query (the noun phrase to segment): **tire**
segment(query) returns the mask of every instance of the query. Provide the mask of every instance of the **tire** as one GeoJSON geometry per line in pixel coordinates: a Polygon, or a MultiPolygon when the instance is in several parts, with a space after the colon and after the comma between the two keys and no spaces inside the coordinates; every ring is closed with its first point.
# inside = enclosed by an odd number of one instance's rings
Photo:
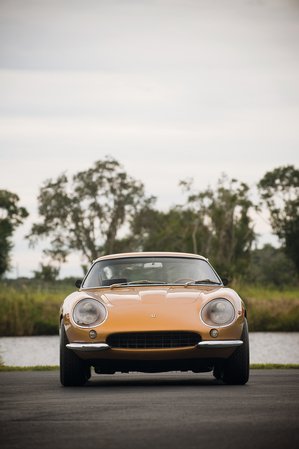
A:
{"type": "Polygon", "coordinates": [[[243,341],[243,345],[236,348],[234,352],[228,359],[224,361],[223,368],[223,374],[222,379],[225,384],[234,385],[242,385],[246,384],[249,378],[249,346],[248,327],[246,318],[245,317],[241,339],[243,341]]]}
{"type": "Polygon", "coordinates": [[[91,366],[87,365],[85,365],[85,369],[86,381],[90,379],[91,375],[91,366]]]}
{"type": "Polygon", "coordinates": [[[216,365],[215,365],[213,369],[213,375],[217,380],[221,380],[222,379],[223,371],[221,367],[222,366],[216,365]]]}
{"type": "Polygon", "coordinates": [[[86,365],[85,361],[80,358],[71,350],[66,347],[66,345],[68,342],[64,326],[63,321],[61,321],[60,334],[60,381],[63,386],[80,386],[84,385],[90,376],[90,367],[86,365]]]}

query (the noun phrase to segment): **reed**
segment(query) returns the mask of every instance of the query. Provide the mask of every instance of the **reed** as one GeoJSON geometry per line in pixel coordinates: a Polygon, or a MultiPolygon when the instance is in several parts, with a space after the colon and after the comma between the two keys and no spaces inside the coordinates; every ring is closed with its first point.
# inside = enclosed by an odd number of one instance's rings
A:
{"type": "MultiPolygon", "coordinates": [[[[65,297],[75,290],[71,286],[60,292],[42,292],[38,289],[26,286],[21,287],[17,289],[11,286],[0,284],[0,336],[19,336],[42,335],[53,335],[58,334],[59,328],[59,309],[65,297]]],[[[249,332],[260,331],[273,331],[290,332],[295,331],[299,332],[299,288],[285,291],[280,291],[273,288],[268,288],[245,285],[232,285],[244,301],[246,306],[249,328],[249,332]]]]}
{"type": "Polygon", "coordinates": [[[37,291],[31,287],[24,286],[17,289],[0,283],[0,336],[19,336],[42,335],[53,335],[58,334],[59,324],[58,320],[59,310],[61,304],[70,291],[51,293],[44,293],[37,291]]]}
{"type": "Polygon", "coordinates": [[[244,302],[246,306],[249,330],[250,332],[261,331],[267,331],[271,332],[275,331],[286,332],[290,332],[299,331],[299,289],[297,288],[285,291],[281,291],[274,288],[266,288],[253,286],[249,286],[236,288],[244,302]]]}

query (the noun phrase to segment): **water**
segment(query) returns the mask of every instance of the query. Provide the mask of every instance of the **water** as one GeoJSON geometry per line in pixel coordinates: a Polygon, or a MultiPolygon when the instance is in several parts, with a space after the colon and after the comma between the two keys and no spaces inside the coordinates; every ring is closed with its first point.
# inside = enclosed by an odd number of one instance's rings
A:
{"type": "MultiPolygon", "coordinates": [[[[59,336],[35,336],[31,337],[0,337],[0,353],[6,366],[14,366],[59,365],[59,336]]],[[[258,332],[254,333],[250,333],[250,363],[266,363],[299,364],[299,332],[293,333],[283,333],[258,332]]]]}
{"type": "Polygon", "coordinates": [[[0,354],[6,366],[25,366],[48,365],[52,366],[59,365],[59,336],[30,336],[26,337],[0,337],[0,354]]]}

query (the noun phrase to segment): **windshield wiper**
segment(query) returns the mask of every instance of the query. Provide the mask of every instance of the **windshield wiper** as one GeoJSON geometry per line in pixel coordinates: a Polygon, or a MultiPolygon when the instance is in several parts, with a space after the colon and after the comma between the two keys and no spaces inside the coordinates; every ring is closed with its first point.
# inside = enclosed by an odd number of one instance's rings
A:
{"type": "Polygon", "coordinates": [[[220,283],[218,282],[213,281],[209,279],[203,279],[205,280],[190,281],[184,284],[184,287],[187,287],[188,285],[195,284],[207,284],[220,285],[220,283]]]}
{"type": "Polygon", "coordinates": [[[146,280],[139,280],[128,282],[113,284],[110,287],[110,289],[124,285],[139,284],[166,284],[166,282],[162,281],[151,281],[144,279],[146,280]]]}
{"type": "Polygon", "coordinates": [[[156,281],[142,280],[138,280],[136,281],[132,281],[127,284],[165,284],[168,282],[162,281],[156,281]]]}

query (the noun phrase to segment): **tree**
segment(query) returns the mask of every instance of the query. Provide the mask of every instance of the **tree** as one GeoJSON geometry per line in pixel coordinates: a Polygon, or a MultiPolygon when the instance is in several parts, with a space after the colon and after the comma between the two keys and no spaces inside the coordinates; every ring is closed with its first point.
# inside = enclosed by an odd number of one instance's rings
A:
{"type": "Polygon", "coordinates": [[[0,190],[0,277],[7,271],[10,269],[10,258],[9,254],[13,247],[13,245],[10,239],[14,231],[19,225],[23,223],[23,219],[29,215],[27,211],[24,207],[18,207],[19,198],[17,195],[6,190],[0,190]]]}
{"type": "Polygon", "coordinates": [[[274,232],[282,242],[285,253],[293,262],[296,268],[297,274],[299,274],[299,170],[292,165],[277,168],[270,172],[267,172],[258,184],[262,198],[265,202],[269,210],[271,225],[274,232]]]}
{"type": "Polygon", "coordinates": [[[151,205],[139,211],[134,218],[131,228],[131,235],[135,237],[135,248],[140,248],[144,251],[163,251],[186,252],[192,252],[192,237],[193,227],[196,216],[192,210],[185,210],[178,206],[171,208],[168,212],[164,212],[153,209],[151,205]]]}
{"type": "Polygon", "coordinates": [[[193,226],[193,231],[192,235],[193,243],[193,252],[207,256],[212,262],[216,269],[223,275],[233,276],[235,274],[246,274],[250,265],[252,244],[256,237],[253,228],[251,219],[249,215],[249,209],[255,207],[248,197],[249,187],[244,183],[238,183],[236,179],[229,180],[226,175],[222,175],[218,182],[217,190],[213,191],[210,187],[202,192],[197,192],[193,190],[193,180],[187,180],[180,183],[189,194],[187,204],[188,208],[192,208],[196,217],[193,226]]]}
{"type": "Polygon", "coordinates": [[[59,274],[60,269],[51,265],[51,264],[46,265],[41,263],[40,266],[41,267],[40,271],[34,271],[34,278],[39,281],[41,281],[45,283],[54,283],[56,280],[59,274]]]}
{"type": "Polygon", "coordinates": [[[248,273],[251,261],[251,246],[256,237],[253,228],[252,221],[249,215],[249,209],[255,207],[248,197],[249,189],[246,184],[230,180],[223,174],[215,191],[209,188],[202,192],[196,192],[193,188],[193,180],[180,181],[180,185],[189,193],[187,203],[183,206],[177,205],[171,208],[167,213],[153,209],[152,204],[147,205],[137,213],[131,223],[131,234],[117,244],[129,246],[131,251],[137,248],[146,251],[167,251],[190,252],[208,257],[219,272],[223,275],[233,276],[237,274],[244,275],[248,273]]]}
{"type": "Polygon", "coordinates": [[[284,288],[296,284],[296,273],[294,265],[291,260],[287,257],[282,248],[276,248],[267,243],[262,249],[254,249],[252,252],[252,264],[248,281],[268,286],[272,285],[276,287],[284,288]]]}
{"type": "Polygon", "coordinates": [[[44,251],[47,255],[60,262],[64,262],[70,251],[78,250],[86,260],[90,261],[104,254],[110,254],[114,252],[117,233],[124,223],[130,222],[138,211],[146,202],[153,203],[155,199],[145,197],[143,184],[135,180],[126,173],[121,165],[114,158],[107,157],[103,160],[96,161],[92,168],[75,174],[70,182],[65,173],[61,175],[55,180],[47,180],[41,189],[38,199],[40,216],[42,221],[33,225],[30,234],[27,236],[32,246],[36,243],[38,239],[46,237],[51,238],[51,248],[44,251]]]}

